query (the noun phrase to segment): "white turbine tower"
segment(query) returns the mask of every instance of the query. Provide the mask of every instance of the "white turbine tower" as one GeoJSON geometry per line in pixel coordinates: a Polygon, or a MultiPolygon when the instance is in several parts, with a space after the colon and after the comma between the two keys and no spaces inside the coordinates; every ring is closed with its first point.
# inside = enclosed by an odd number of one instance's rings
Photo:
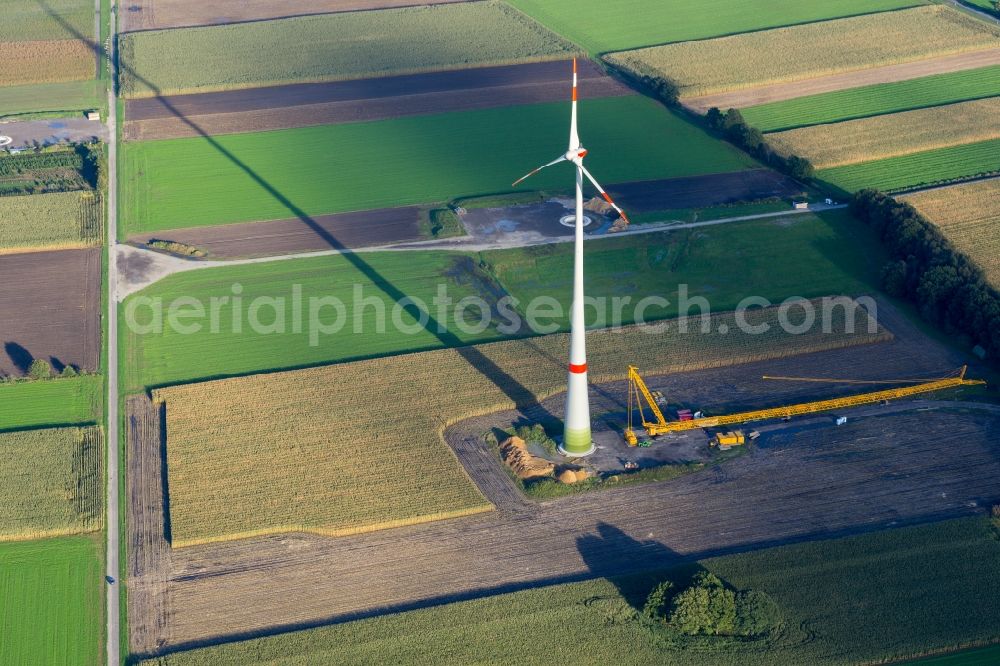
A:
{"type": "Polygon", "coordinates": [[[514,186],[543,169],[565,161],[573,163],[576,167],[576,197],[574,275],[571,317],[571,343],[564,427],[564,439],[560,449],[563,454],[573,457],[581,457],[593,453],[595,447],[592,441],[588,391],[584,312],[583,197],[583,182],[584,176],[594,185],[608,203],[627,221],[627,217],[596,180],[583,165],[583,159],[588,153],[582,146],[578,134],[577,111],[577,61],[573,59],[573,72],[572,104],[569,149],[564,155],[534,170],[515,182],[514,186]]]}

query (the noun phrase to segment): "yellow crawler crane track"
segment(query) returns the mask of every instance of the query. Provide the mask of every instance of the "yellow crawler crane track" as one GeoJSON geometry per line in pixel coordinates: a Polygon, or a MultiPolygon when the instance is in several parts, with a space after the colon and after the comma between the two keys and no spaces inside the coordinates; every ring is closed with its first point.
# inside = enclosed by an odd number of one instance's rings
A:
{"type": "MultiPolygon", "coordinates": [[[[653,436],[702,428],[707,428],[804,415],[877,403],[962,386],[985,385],[986,381],[965,379],[966,367],[963,367],[957,375],[914,385],[832,399],[720,416],[708,417],[686,421],[676,421],[658,424],[650,423],[643,424],[649,436],[653,436]]],[[[809,380],[807,381],[827,381],[837,383],[841,380],[809,380]]],[[[786,378],[805,382],[807,378],[786,378]]]]}

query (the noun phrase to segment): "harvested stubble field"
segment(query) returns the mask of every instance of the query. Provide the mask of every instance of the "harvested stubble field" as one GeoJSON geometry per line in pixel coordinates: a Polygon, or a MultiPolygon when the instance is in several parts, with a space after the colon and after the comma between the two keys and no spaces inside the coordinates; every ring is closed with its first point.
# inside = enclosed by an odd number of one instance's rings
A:
{"type": "Polygon", "coordinates": [[[1000,139],[956,146],[818,171],[817,178],[846,192],[852,192],[868,187],[876,188],[888,192],[898,192],[937,184],[963,180],[985,175],[1000,173],[1000,139]]]}
{"type": "Polygon", "coordinates": [[[677,83],[682,96],[697,96],[794,81],[965,52],[1000,47],[1000,27],[990,25],[951,8],[935,5],[707,40],[668,45],[608,55],[606,59],[614,65],[645,75],[670,78],[677,83]]]}
{"type": "Polygon", "coordinates": [[[122,73],[122,95],[132,97],[232,89],[295,82],[342,80],[437,70],[565,58],[577,50],[573,45],[498,0],[479,2],[312,16],[211,27],[124,34],[121,44],[122,59],[131,66],[122,73]]]}
{"type": "Polygon", "coordinates": [[[21,429],[96,423],[101,412],[102,398],[102,378],[93,374],[71,378],[62,378],[43,381],[24,381],[0,384],[0,431],[21,429]]]}
{"type": "MultiPolygon", "coordinates": [[[[848,663],[872,663],[995,638],[1000,611],[991,601],[1000,591],[1000,543],[991,537],[985,518],[975,517],[839,539],[791,545],[713,558],[650,574],[559,584],[318,628],[172,654],[144,663],[148,666],[222,666],[306,663],[370,664],[375,663],[488,663],[547,664],[587,655],[588,663],[620,663],[622,646],[629,645],[629,664],[673,664],[679,666],[762,666],[827,663],[827,654],[836,653],[848,663]],[[637,604],[659,580],[682,581],[699,568],[710,571],[737,589],[765,592],[782,611],[782,631],[767,639],[747,640],[718,637],[680,638],[665,627],[641,619],[637,604]],[[849,612],[852,605],[865,607],[866,613],[849,612]],[[961,622],[943,623],[941,618],[961,618],[961,622]],[[928,584],[940,593],[927,597],[928,584]]],[[[657,550],[662,544],[621,535],[622,548],[657,550]]],[[[596,546],[617,536],[615,528],[605,528],[605,534],[583,537],[596,546]]],[[[941,666],[981,666],[992,661],[940,661],[941,666]]]]}
{"type": "Polygon", "coordinates": [[[97,531],[103,526],[102,436],[99,427],[43,429],[0,433],[0,540],[26,540],[97,531]]]}
{"type": "Polygon", "coordinates": [[[836,0],[824,2],[803,2],[795,0],[746,0],[736,3],[725,0],[703,0],[695,4],[684,0],[620,0],[610,3],[599,0],[511,0],[511,4],[558,33],[585,47],[591,53],[601,53],[759,30],[854,15],[897,9],[921,4],[923,0],[836,0]]]}
{"type": "Polygon", "coordinates": [[[5,65],[0,71],[0,86],[15,86],[38,83],[53,83],[85,80],[94,78],[95,64],[95,53],[89,45],[83,42],[74,40],[61,40],[57,41],[0,42],[0,59],[5,65]]]}
{"type": "Polygon", "coordinates": [[[40,358],[49,361],[58,369],[67,364],[90,371],[96,370],[100,344],[101,250],[97,248],[0,255],[0,308],[9,316],[0,317],[0,340],[5,344],[0,359],[0,374],[24,375],[32,359],[40,358]]]}
{"type": "Polygon", "coordinates": [[[1000,288],[1000,178],[987,180],[921,192],[905,196],[904,200],[916,207],[920,213],[939,226],[959,250],[967,254],[986,271],[988,277],[994,285],[1000,288]]]}
{"type": "Polygon", "coordinates": [[[15,543],[0,543],[0,588],[4,594],[0,609],[0,663],[7,665],[62,664],[69,666],[97,666],[102,663],[103,607],[102,547],[99,538],[88,536],[74,536],[15,543]]]}
{"type": "MultiPolygon", "coordinates": [[[[466,418],[535,403],[563,389],[567,335],[558,335],[444,350],[275,374],[261,375],[155,390],[153,398],[166,404],[167,463],[171,533],[174,547],[280,532],[309,531],[330,535],[344,535],[477,512],[490,507],[442,439],[443,428],[466,418]],[[381,410],[391,404],[391,419],[381,410]],[[294,441],[279,435],[294,431],[294,441]]],[[[867,313],[859,308],[833,310],[830,334],[817,327],[802,335],[785,334],[777,325],[777,309],[749,311],[750,324],[771,324],[765,335],[701,333],[696,325],[681,333],[675,320],[657,335],[634,328],[593,331],[588,337],[590,377],[594,383],[619,378],[625,363],[635,362],[651,373],[719,366],[881,341],[891,337],[884,329],[869,330],[867,313]],[[856,332],[844,333],[848,319],[856,332]]],[[[712,332],[723,323],[738,332],[731,312],[714,316],[712,332]]]]}
{"type": "Polygon", "coordinates": [[[270,0],[214,0],[208,3],[197,0],[132,0],[121,12],[119,29],[124,32],[254,21],[304,15],[365,10],[373,10],[415,5],[428,5],[461,2],[466,0],[284,0],[277,2],[270,0]]]}
{"type": "MultiPolygon", "coordinates": [[[[564,151],[563,139],[568,126],[567,103],[561,102],[429,115],[388,120],[216,137],[213,143],[201,137],[125,144],[122,160],[122,217],[128,234],[226,223],[259,221],[438,202],[458,197],[512,191],[509,184],[534,165],[545,163],[564,151]]],[[[757,165],[749,157],[646,97],[630,96],[591,100],[580,108],[580,124],[587,128],[588,146],[593,155],[590,168],[605,184],[735,171],[757,165]]],[[[529,187],[552,191],[566,188],[568,171],[561,165],[536,176],[529,187]]]]}
{"type": "Polygon", "coordinates": [[[768,141],[777,151],[806,157],[819,169],[849,165],[1000,138],[1000,96],[991,98],[836,123],[796,129],[767,135],[768,141]]]}
{"type": "Polygon", "coordinates": [[[996,96],[1000,91],[1000,65],[923,77],[915,79],[849,89],[766,104],[740,109],[747,123],[765,132],[770,132],[894,113],[996,96]]]}
{"type": "Polygon", "coordinates": [[[53,249],[86,247],[101,244],[103,208],[100,198],[90,191],[77,191],[6,197],[0,200],[0,253],[6,253],[47,248],[53,249]]]}

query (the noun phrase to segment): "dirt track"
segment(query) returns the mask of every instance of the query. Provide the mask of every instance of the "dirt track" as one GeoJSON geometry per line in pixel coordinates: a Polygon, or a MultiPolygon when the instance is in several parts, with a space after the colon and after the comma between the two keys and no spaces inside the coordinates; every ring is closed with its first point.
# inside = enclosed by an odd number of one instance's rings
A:
{"type": "MultiPolygon", "coordinates": [[[[270,130],[313,125],[365,121],[424,114],[563,100],[567,99],[567,60],[519,65],[478,68],[338,82],[299,84],[233,91],[130,100],[126,103],[125,139],[144,140],[196,136],[201,132],[216,134],[270,130]]],[[[588,61],[580,61],[581,96],[585,99],[633,94],[626,86],[605,75],[588,61]]]]}
{"type": "MultiPolygon", "coordinates": [[[[162,577],[138,566],[129,582],[131,593],[158,602],[129,610],[145,617],[130,617],[132,649],[146,654],[508,591],[535,585],[629,572],[667,565],[677,560],[965,514],[1000,497],[1000,418],[995,413],[942,410],[935,402],[893,406],[903,412],[892,415],[879,406],[838,429],[826,415],[771,429],[746,457],[666,483],[629,487],[536,504],[522,500],[479,437],[488,421],[500,425],[516,416],[505,413],[460,424],[448,432],[448,440],[498,510],[490,515],[338,539],[289,534],[171,551],[162,577]]],[[[761,373],[879,378],[933,374],[960,363],[957,356],[933,344],[884,305],[879,320],[898,335],[894,342],[748,365],[649,379],[654,388],[663,388],[672,399],[715,409],[840,394],[845,388],[815,384],[763,383],[761,373]]],[[[161,491],[156,463],[129,455],[130,478],[150,485],[144,490],[130,485],[132,511],[141,510],[161,491]]],[[[624,394],[620,386],[600,386],[591,394],[596,415],[616,406],[624,394]]],[[[129,526],[142,526],[156,537],[155,520],[132,516],[129,526]]],[[[148,437],[144,443],[129,442],[129,450],[157,451],[159,443],[148,437]]],[[[561,406],[558,397],[542,406],[557,413],[561,406]]]]}
{"type": "Polygon", "coordinates": [[[750,107],[761,104],[846,89],[912,79],[928,76],[1000,64],[1000,48],[993,49],[850,72],[800,81],[763,86],[756,88],[683,99],[684,105],[700,113],[704,113],[713,106],[722,109],[750,107]]]}
{"type": "Polygon", "coordinates": [[[49,361],[58,372],[65,364],[92,371],[97,367],[100,340],[99,321],[101,285],[101,248],[55,251],[0,256],[0,313],[0,340],[4,345],[0,358],[0,374],[22,375],[35,357],[49,361]]]}
{"type": "MultiPolygon", "coordinates": [[[[210,258],[221,259],[242,258],[324,250],[331,249],[329,241],[299,219],[282,220],[185,229],[154,234],[143,234],[130,237],[128,241],[143,244],[154,238],[184,243],[207,251],[210,258]]],[[[419,207],[403,207],[313,217],[313,221],[345,248],[363,248],[422,239],[419,229],[419,207]]]]}
{"type": "Polygon", "coordinates": [[[377,9],[416,5],[447,4],[466,0],[280,0],[214,0],[207,2],[200,0],[129,0],[120,11],[121,32],[204,25],[212,25],[314,14],[377,9]]]}

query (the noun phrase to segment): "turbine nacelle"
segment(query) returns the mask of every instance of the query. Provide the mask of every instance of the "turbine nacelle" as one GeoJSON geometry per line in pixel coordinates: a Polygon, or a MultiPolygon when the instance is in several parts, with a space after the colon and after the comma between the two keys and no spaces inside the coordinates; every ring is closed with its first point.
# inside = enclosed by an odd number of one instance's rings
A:
{"type": "Polygon", "coordinates": [[[570,150],[565,153],[563,157],[564,160],[572,162],[578,166],[582,164],[582,159],[588,155],[588,151],[580,146],[579,148],[570,150]]]}

